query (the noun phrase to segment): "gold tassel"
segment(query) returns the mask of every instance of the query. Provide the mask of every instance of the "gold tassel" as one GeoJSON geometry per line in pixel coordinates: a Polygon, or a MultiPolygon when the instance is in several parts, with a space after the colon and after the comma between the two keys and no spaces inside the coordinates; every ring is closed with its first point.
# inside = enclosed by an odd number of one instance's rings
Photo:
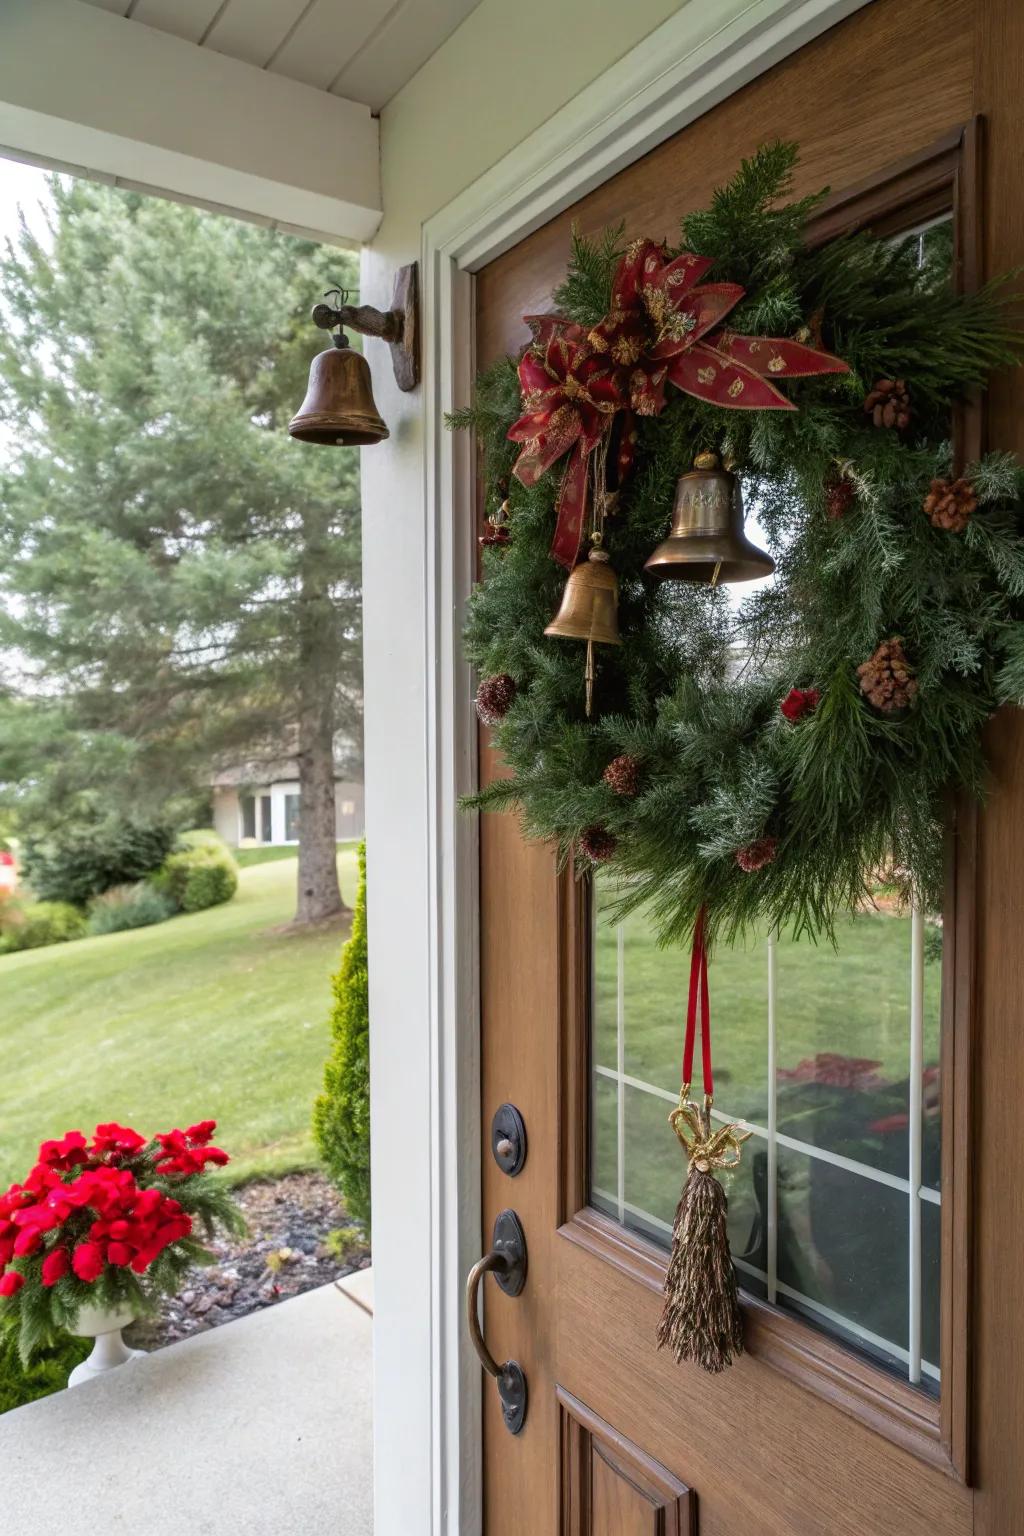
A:
{"type": "Polygon", "coordinates": [[[732,1169],[739,1165],[741,1144],[752,1135],[731,1124],[712,1131],[710,1114],[711,1100],[706,1097],[703,1110],[689,1100],[687,1084],[669,1121],[688,1157],[688,1173],[674,1221],[671,1255],[664,1289],[665,1303],[657,1334],[659,1347],[669,1345],[678,1363],[691,1360],[710,1373],[722,1372],[743,1350],[743,1329],[735,1275],[727,1235],[728,1198],[714,1171],[732,1169]]]}

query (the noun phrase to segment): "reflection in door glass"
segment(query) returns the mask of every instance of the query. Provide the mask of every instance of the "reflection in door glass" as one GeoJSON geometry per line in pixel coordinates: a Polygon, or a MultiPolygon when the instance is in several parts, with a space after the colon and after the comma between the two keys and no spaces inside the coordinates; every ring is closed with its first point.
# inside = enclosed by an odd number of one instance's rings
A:
{"type": "MultiPolygon", "coordinates": [[[[882,1362],[928,1391],[938,1390],[940,1145],[938,1077],[942,929],[938,919],[900,910],[880,888],[873,907],[847,920],[837,947],[762,935],[743,947],[716,949],[709,968],[716,1049],[716,1114],[744,1121],[753,1134],[730,1186],[730,1239],[742,1285],[882,1362]]],[[[660,949],[642,913],[613,926],[601,910],[608,905],[599,883],[595,923],[592,1047],[592,1204],[667,1248],[685,1169],[666,1117],[677,1100],[689,959],[685,952],[660,949]]]]}

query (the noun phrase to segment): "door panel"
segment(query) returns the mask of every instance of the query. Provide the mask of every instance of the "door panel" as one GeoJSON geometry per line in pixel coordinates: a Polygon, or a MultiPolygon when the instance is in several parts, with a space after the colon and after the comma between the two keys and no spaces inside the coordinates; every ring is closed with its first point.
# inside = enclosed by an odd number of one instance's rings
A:
{"type": "Polygon", "coordinates": [[[561,1511],[563,1536],[692,1536],[695,1509],[691,1491],[663,1466],[648,1456],[570,1394],[559,1389],[562,1440],[561,1511]]]}
{"type": "MultiPolygon", "coordinates": [[[[706,1536],[968,1536],[1005,1536],[1024,1528],[1024,1471],[1015,1447],[1024,1442],[1024,1328],[1012,1281],[1019,1259],[1019,1215],[1011,1192],[1024,1187],[1024,1148],[1014,1128],[1020,1071],[1019,1005],[1024,979],[1018,922],[1024,893],[1024,720],[1007,710],[989,732],[999,784],[980,819],[976,852],[970,815],[957,831],[955,961],[944,973],[943,1078],[956,1076],[959,1107],[978,1102],[980,1127],[943,1153],[942,1399],[939,1404],[759,1300],[747,1301],[749,1353],[719,1379],[674,1364],[655,1349],[664,1253],[587,1204],[590,1177],[588,892],[557,871],[551,850],[523,842],[515,816],[487,815],[481,823],[482,1145],[484,1231],[503,1207],[514,1204],[526,1231],[531,1263],[526,1289],[514,1300],[486,1287],[487,1341],[500,1358],[517,1358],[529,1380],[530,1409],[521,1435],[507,1435],[494,1390],[485,1391],[485,1531],[492,1536],[690,1531],[706,1536]],[[531,1151],[513,1185],[490,1156],[489,1129],[494,1109],[507,1099],[522,1111],[531,1151]],[[976,1186],[977,1223],[972,1237],[965,1214],[976,1186]],[[974,1039],[961,1025],[973,1008],[979,1022],[974,1039]],[[983,940],[974,954],[974,910],[983,940]]],[[[528,340],[521,315],[544,309],[564,269],[573,220],[589,235],[624,219],[627,235],[668,235],[766,137],[796,137],[803,151],[795,191],[856,187],[984,112],[987,122],[984,267],[1002,271],[1024,260],[1024,221],[1019,144],[1024,136],[1024,8],[1014,0],[877,0],[585,198],[477,275],[477,347],[481,366],[528,340]]],[[[1020,375],[993,385],[988,404],[997,446],[1024,448],[1020,375]]],[[[500,772],[483,737],[481,777],[500,772]]]]}

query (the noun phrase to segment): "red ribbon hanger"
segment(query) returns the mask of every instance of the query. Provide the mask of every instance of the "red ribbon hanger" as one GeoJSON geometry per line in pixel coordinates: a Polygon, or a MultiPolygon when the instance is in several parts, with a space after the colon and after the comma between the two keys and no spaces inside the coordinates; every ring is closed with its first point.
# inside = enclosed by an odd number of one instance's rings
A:
{"type": "Polygon", "coordinates": [[[692,1080],[698,1011],[701,1023],[702,1068],[705,1107],[709,1108],[714,1095],[711,1052],[711,1034],[709,992],[705,935],[706,908],[702,906],[696,919],[691,957],[690,977],[682,1067],[682,1099],[688,1099],[692,1080]]]}

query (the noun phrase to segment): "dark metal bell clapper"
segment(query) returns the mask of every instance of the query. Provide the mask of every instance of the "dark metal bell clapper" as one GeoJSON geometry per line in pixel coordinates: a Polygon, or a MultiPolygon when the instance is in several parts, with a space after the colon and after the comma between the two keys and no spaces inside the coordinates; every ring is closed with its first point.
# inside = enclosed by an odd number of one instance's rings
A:
{"type": "Polygon", "coordinates": [[[775,569],[774,559],[745,537],[742,495],[739,481],[733,473],[720,467],[717,454],[705,453],[697,457],[694,469],[678,478],[670,533],[647,560],[644,569],[657,578],[715,585],[742,582],[770,575],[775,569]]]}

